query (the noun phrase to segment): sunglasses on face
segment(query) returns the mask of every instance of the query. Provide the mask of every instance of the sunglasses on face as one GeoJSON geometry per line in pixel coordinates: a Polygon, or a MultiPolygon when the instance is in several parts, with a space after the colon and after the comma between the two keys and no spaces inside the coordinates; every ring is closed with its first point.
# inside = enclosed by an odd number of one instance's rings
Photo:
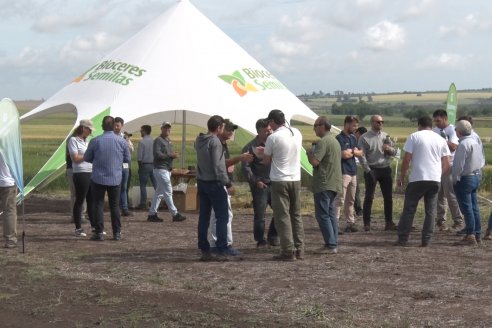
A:
{"type": "Polygon", "coordinates": [[[374,121],[374,123],[380,124],[384,124],[384,121],[374,121]]]}

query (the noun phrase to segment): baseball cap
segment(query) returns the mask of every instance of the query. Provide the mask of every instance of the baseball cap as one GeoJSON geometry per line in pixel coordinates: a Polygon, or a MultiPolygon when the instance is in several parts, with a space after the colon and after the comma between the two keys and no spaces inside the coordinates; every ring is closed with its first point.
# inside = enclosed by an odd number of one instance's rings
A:
{"type": "Polygon", "coordinates": [[[166,121],[167,122],[163,122],[161,126],[161,128],[166,127],[172,127],[171,123],[166,121]]]}
{"type": "Polygon", "coordinates": [[[87,119],[81,119],[79,123],[81,126],[89,128],[91,131],[91,132],[95,131],[94,125],[93,124],[91,120],[87,119]]]}
{"type": "Polygon", "coordinates": [[[228,131],[233,131],[237,129],[238,129],[238,125],[233,124],[229,119],[225,119],[225,125],[224,129],[228,131]]]}

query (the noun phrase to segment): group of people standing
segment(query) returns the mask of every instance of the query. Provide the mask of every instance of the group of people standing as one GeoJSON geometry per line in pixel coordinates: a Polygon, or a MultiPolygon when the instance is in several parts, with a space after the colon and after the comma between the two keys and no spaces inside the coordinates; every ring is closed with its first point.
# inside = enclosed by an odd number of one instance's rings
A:
{"type": "MultiPolygon", "coordinates": [[[[112,231],[114,240],[121,240],[121,215],[130,216],[128,205],[128,190],[130,173],[131,155],[134,149],[128,133],[122,133],[124,121],[121,117],[105,116],[102,124],[103,134],[88,142],[88,138],[95,129],[93,123],[89,120],[83,119],[67,142],[67,175],[74,191],[73,210],[72,214],[75,225],[75,236],[83,238],[87,235],[82,227],[82,216],[86,211],[92,230],[92,240],[103,241],[105,236],[103,214],[104,197],[107,192],[111,216],[112,231]]],[[[147,125],[142,126],[141,133],[143,138],[138,150],[139,177],[142,187],[140,208],[146,208],[146,185],[149,177],[156,189],[149,211],[148,221],[159,222],[164,221],[156,215],[160,201],[163,197],[171,213],[174,221],[182,221],[186,219],[177,210],[172,201],[172,189],[170,176],[172,167],[172,160],[178,156],[173,150],[169,136],[171,127],[170,122],[164,122],[161,127],[161,135],[153,141],[150,137],[151,127],[147,125]]]]}
{"type": "MultiPolygon", "coordinates": [[[[458,235],[465,235],[456,245],[475,245],[481,242],[480,214],[477,198],[477,193],[485,160],[482,143],[472,128],[471,117],[460,117],[455,127],[448,123],[446,110],[437,110],[430,116],[421,117],[418,121],[418,131],[409,136],[403,148],[405,153],[398,182],[400,188],[406,185],[404,207],[397,225],[393,219],[393,184],[391,162],[399,151],[388,134],[383,131],[384,120],[381,115],[372,115],[370,131],[360,127],[358,117],[350,116],[345,117],[343,130],[336,136],[331,133],[331,124],[325,116],[318,117],[314,124],[314,132],[319,139],[307,153],[309,161],[313,167],[313,179],[312,190],[314,196],[315,214],[325,244],[314,253],[336,254],[338,250],[338,234],[360,231],[356,222],[358,185],[357,176],[357,161],[364,170],[365,194],[361,213],[364,231],[371,231],[371,215],[376,186],[380,185],[384,206],[385,231],[397,231],[396,246],[406,246],[411,231],[414,227],[413,220],[419,200],[424,197],[425,215],[422,232],[421,247],[430,246],[434,225],[444,231],[449,229],[446,225],[446,213],[449,206],[454,223],[452,227],[458,235]],[[339,229],[342,220],[346,222],[345,229],[339,229]],[[411,171],[407,184],[407,173],[411,171]]],[[[300,211],[300,160],[302,144],[302,136],[299,130],[290,126],[281,110],[272,110],[266,119],[259,120],[256,126],[258,135],[242,150],[253,154],[253,159],[242,162],[243,173],[249,184],[253,197],[254,219],[254,237],[258,247],[273,245],[278,237],[281,252],[274,256],[274,260],[291,261],[304,259],[304,231],[300,211]],[[267,204],[272,205],[273,217],[265,240],[265,211],[267,204]]],[[[202,253],[201,261],[228,260],[239,253],[227,243],[228,212],[231,204],[227,200],[233,192],[233,185],[227,173],[228,167],[219,138],[226,124],[221,116],[213,116],[208,122],[209,133],[198,137],[195,144],[197,152],[197,175],[200,206],[198,233],[198,246],[202,253]],[[206,235],[213,208],[215,212],[217,231],[217,244],[212,249],[206,235]]],[[[490,222],[483,239],[491,239],[490,222]]]]}
{"type": "MultiPolygon", "coordinates": [[[[447,206],[450,210],[454,229],[464,238],[455,245],[475,245],[481,242],[481,220],[477,197],[485,161],[482,143],[479,136],[473,131],[471,117],[460,117],[455,127],[448,122],[446,110],[436,110],[432,117],[425,116],[418,119],[418,131],[408,137],[403,148],[405,153],[398,181],[400,188],[406,184],[406,175],[411,171],[405,191],[404,207],[398,225],[393,222],[393,190],[391,161],[398,151],[390,137],[383,130],[384,121],[381,115],[372,115],[370,131],[360,126],[356,116],[345,116],[343,129],[336,137],[331,131],[331,124],[323,115],[315,121],[313,129],[319,140],[306,152],[313,169],[312,191],[314,196],[315,214],[325,244],[315,253],[334,254],[338,253],[338,234],[359,232],[356,220],[361,211],[364,231],[371,231],[371,215],[375,191],[378,182],[382,193],[384,205],[385,230],[397,230],[398,238],[395,245],[406,246],[413,227],[413,220],[419,200],[424,197],[425,213],[421,242],[423,248],[430,245],[435,224],[441,230],[448,230],[446,223],[447,206]],[[365,197],[361,207],[357,177],[358,164],[364,169],[365,197]],[[342,221],[346,222],[344,229],[338,228],[342,221]]],[[[250,187],[254,208],[253,234],[257,247],[280,246],[280,250],[273,260],[291,261],[304,259],[304,230],[300,210],[302,136],[299,130],[289,125],[282,110],[272,110],[267,117],[256,122],[257,136],[246,145],[239,156],[231,156],[227,145],[238,126],[218,115],[213,116],[207,121],[208,133],[200,134],[194,143],[197,156],[197,184],[200,203],[198,227],[198,247],[201,251],[201,261],[228,260],[241,254],[233,246],[231,197],[234,193],[234,165],[241,163],[242,172],[250,187]],[[273,214],[266,236],[266,209],[270,204],[273,214]]],[[[113,240],[121,240],[121,213],[129,216],[127,187],[133,146],[128,135],[120,132],[125,122],[119,117],[105,116],[102,123],[103,134],[88,142],[87,138],[96,130],[91,120],[82,120],[67,143],[67,174],[74,190],[72,213],[77,238],[87,236],[82,227],[82,216],[86,211],[92,230],[92,240],[103,241],[105,236],[103,212],[104,198],[108,193],[113,240]]],[[[161,135],[152,140],[150,125],[142,125],[137,157],[141,196],[138,209],[149,209],[147,222],[164,222],[156,213],[163,198],[174,222],[186,219],[173,204],[171,177],[173,161],[178,155],[174,150],[170,139],[171,123],[165,121],[161,126],[161,135]],[[147,204],[146,184],[150,178],[155,190],[150,209],[147,204]]],[[[0,192],[2,209],[5,213],[4,232],[7,248],[16,244],[16,234],[11,228],[12,209],[8,205],[13,184],[8,167],[0,155],[0,192]]],[[[491,239],[492,218],[483,238],[491,239]]]]}

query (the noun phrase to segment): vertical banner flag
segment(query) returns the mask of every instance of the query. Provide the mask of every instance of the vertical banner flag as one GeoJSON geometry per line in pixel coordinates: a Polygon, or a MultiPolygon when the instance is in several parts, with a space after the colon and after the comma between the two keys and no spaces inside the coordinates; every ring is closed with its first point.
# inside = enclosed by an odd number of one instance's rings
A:
{"type": "Polygon", "coordinates": [[[19,190],[19,195],[17,199],[18,203],[22,201],[24,197],[23,168],[22,151],[22,145],[20,127],[19,115],[14,102],[7,98],[5,98],[0,101],[0,151],[5,159],[8,166],[19,190]]]}
{"type": "Polygon", "coordinates": [[[453,82],[450,86],[447,99],[447,104],[446,109],[449,123],[454,125],[456,120],[457,114],[457,108],[458,104],[457,99],[457,91],[454,83],[453,82]]]}

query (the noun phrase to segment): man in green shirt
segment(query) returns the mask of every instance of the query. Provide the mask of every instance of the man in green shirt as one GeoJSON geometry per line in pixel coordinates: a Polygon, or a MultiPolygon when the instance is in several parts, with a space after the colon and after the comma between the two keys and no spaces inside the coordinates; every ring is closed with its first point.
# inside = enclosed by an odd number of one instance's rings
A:
{"type": "Polygon", "coordinates": [[[336,139],[330,132],[331,126],[326,117],[320,116],[315,122],[314,127],[315,135],[321,138],[308,152],[308,157],[309,161],[313,166],[313,191],[315,207],[315,215],[324,239],[325,244],[319,251],[319,253],[333,254],[337,253],[338,241],[338,226],[335,209],[336,205],[335,200],[338,193],[342,192],[341,148],[339,143],[336,139]]]}

